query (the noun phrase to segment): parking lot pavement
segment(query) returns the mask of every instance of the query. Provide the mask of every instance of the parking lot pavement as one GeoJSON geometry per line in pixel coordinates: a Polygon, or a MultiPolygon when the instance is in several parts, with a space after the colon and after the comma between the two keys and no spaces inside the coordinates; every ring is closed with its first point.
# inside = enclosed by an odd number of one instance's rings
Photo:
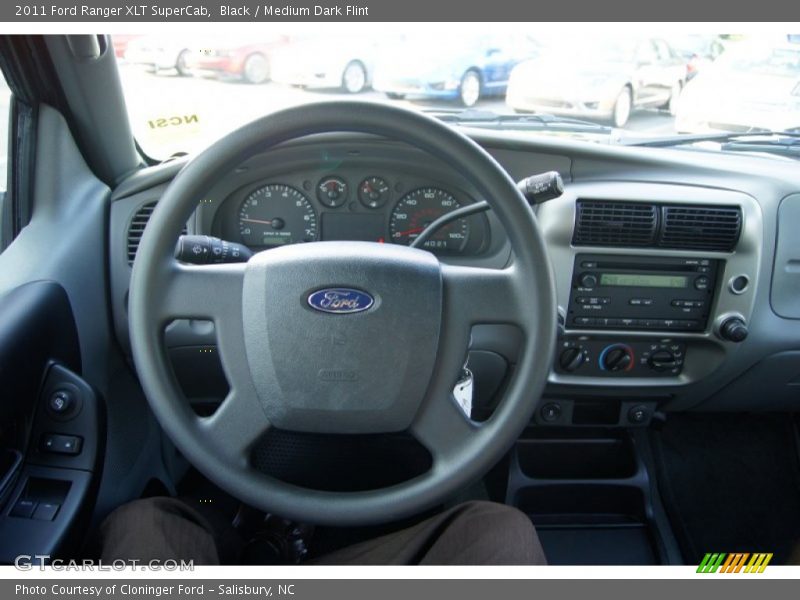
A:
{"type": "MultiPolygon", "coordinates": [[[[333,90],[307,90],[271,83],[255,85],[195,77],[180,77],[175,74],[152,74],[134,65],[121,64],[120,71],[134,133],[144,149],[157,158],[164,158],[176,152],[202,148],[228,132],[268,113],[299,104],[332,99],[359,99],[393,103],[417,109],[434,108],[460,108],[455,102],[390,100],[380,93],[369,91],[354,96],[333,90]]],[[[633,114],[626,130],[662,135],[674,132],[672,116],[658,111],[641,111],[633,114]]],[[[501,97],[481,100],[476,108],[502,112],[508,111],[501,97]]]]}

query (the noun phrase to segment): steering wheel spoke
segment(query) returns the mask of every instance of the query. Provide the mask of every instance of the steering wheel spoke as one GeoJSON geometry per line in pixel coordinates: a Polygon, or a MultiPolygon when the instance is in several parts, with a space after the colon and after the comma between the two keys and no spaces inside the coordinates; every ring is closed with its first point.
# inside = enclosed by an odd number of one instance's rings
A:
{"type": "Polygon", "coordinates": [[[447,320],[466,328],[479,323],[518,323],[524,320],[521,313],[525,309],[520,301],[516,283],[515,268],[496,269],[456,266],[441,264],[444,294],[444,313],[447,320]]]}
{"type": "Polygon", "coordinates": [[[200,426],[205,436],[215,447],[218,453],[244,465],[247,461],[252,445],[270,429],[271,425],[253,390],[244,390],[233,388],[213,415],[200,419],[200,426]]]}
{"type": "Polygon", "coordinates": [[[159,299],[158,308],[161,319],[164,323],[180,318],[210,319],[216,322],[225,319],[237,319],[241,321],[242,288],[246,264],[242,263],[196,266],[186,266],[173,261],[163,280],[163,296],[159,299]]]}
{"type": "Polygon", "coordinates": [[[430,452],[436,465],[437,461],[445,460],[449,457],[455,456],[464,446],[474,434],[476,428],[475,424],[468,420],[451,395],[429,398],[421,408],[410,429],[411,434],[430,452]]]}

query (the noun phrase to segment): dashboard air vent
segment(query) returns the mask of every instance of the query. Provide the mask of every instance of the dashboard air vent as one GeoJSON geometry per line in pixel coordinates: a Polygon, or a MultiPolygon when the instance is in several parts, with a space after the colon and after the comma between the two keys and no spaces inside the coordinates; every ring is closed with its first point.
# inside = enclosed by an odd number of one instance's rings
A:
{"type": "Polygon", "coordinates": [[[129,226],[127,238],[127,254],[129,266],[133,264],[139,244],[145,228],[156,205],[155,200],[141,206],[134,215],[129,226]]]}
{"type": "MultiPolygon", "coordinates": [[[[134,215],[129,226],[127,236],[127,254],[128,262],[132,267],[138,248],[139,244],[145,228],[158,202],[152,201],[141,206],[134,215]]],[[[188,233],[185,226],[182,231],[182,235],[188,233]]]]}
{"type": "Polygon", "coordinates": [[[654,246],[658,220],[658,211],[655,205],[642,203],[592,200],[578,200],[577,205],[576,225],[572,243],[580,245],[619,246],[654,246]]]}
{"type": "Polygon", "coordinates": [[[728,252],[734,249],[739,238],[742,221],[741,209],[734,207],[691,206],[663,206],[663,223],[658,242],[658,247],[684,249],[691,249],[728,252]]]}

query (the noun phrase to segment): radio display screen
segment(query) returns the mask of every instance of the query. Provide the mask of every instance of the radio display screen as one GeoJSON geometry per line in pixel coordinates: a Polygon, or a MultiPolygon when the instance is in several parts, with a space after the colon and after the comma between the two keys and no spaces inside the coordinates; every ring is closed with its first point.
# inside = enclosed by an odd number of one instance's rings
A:
{"type": "Polygon", "coordinates": [[[686,288],[688,285],[688,276],[671,275],[602,273],[600,276],[600,286],[634,287],[673,288],[686,288]]]}

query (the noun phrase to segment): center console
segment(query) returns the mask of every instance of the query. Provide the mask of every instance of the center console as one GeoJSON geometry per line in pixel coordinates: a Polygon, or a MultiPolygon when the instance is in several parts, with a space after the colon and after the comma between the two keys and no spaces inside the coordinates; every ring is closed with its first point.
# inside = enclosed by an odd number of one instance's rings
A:
{"type": "MultiPolygon", "coordinates": [[[[701,332],[706,329],[717,286],[717,276],[722,260],[697,257],[633,257],[615,254],[580,254],[575,255],[566,322],[571,330],[615,330],[645,332],[663,331],[701,332]]],[[[623,339],[607,336],[563,336],[554,368],[557,373],[588,375],[598,377],[654,377],[675,376],[681,373],[686,353],[686,342],[667,338],[623,339]]]]}
{"type": "Polygon", "coordinates": [[[763,232],[761,209],[755,199],[739,192],[697,186],[629,181],[589,181],[569,184],[563,196],[538,206],[537,218],[545,238],[554,271],[560,323],[557,345],[547,386],[535,418],[536,424],[554,426],[646,426],[659,411],[677,401],[683,407],[708,396],[714,373],[731,361],[747,336],[758,286],[763,232]]]}

